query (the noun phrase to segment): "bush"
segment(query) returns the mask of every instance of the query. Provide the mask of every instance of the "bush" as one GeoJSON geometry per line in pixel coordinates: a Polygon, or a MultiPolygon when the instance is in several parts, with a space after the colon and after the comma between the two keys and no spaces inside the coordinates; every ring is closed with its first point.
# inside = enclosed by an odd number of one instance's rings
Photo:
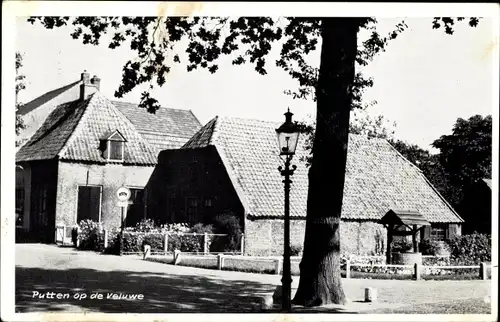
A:
{"type": "Polygon", "coordinates": [[[408,242],[405,237],[405,239],[394,241],[392,243],[391,247],[391,251],[395,253],[400,252],[398,253],[403,253],[411,250],[413,247],[412,243],[408,242]]]}
{"type": "Polygon", "coordinates": [[[199,224],[196,224],[189,230],[193,233],[202,234],[206,233],[209,234],[213,234],[213,226],[211,225],[205,225],[201,223],[197,223],[199,224]]]}
{"type": "Polygon", "coordinates": [[[426,238],[421,241],[419,245],[419,249],[423,256],[424,255],[430,255],[434,256],[439,254],[442,248],[439,242],[426,238]]]}
{"type": "Polygon", "coordinates": [[[472,233],[474,234],[457,236],[447,242],[450,248],[452,260],[456,265],[477,265],[482,262],[487,262],[491,261],[491,236],[484,234],[472,233]]]}
{"type": "Polygon", "coordinates": [[[133,230],[137,232],[148,232],[153,231],[158,229],[158,227],[152,219],[143,219],[138,223],[137,223],[133,230]]]}
{"type": "Polygon", "coordinates": [[[162,234],[154,233],[130,232],[124,232],[122,248],[122,252],[127,253],[139,253],[143,252],[144,245],[151,245],[151,252],[163,252],[163,246],[164,238],[162,234]]]}
{"type": "Polygon", "coordinates": [[[212,243],[210,249],[211,252],[230,252],[239,251],[241,246],[241,235],[242,233],[241,228],[240,221],[237,216],[232,213],[225,213],[227,214],[222,214],[215,217],[213,225],[216,234],[227,234],[227,236],[218,236],[212,243]]]}
{"type": "Polygon", "coordinates": [[[181,233],[174,234],[170,234],[168,242],[168,250],[173,252],[176,248],[182,252],[204,252],[203,242],[203,238],[204,238],[203,234],[191,235],[184,235],[181,233]]]}
{"type": "Polygon", "coordinates": [[[300,256],[302,253],[302,246],[300,245],[291,245],[290,248],[290,255],[293,256],[300,256]]]}
{"type": "Polygon", "coordinates": [[[80,243],[79,249],[86,250],[98,250],[98,244],[99,246],[101,236],[100,231],[100,223],[87,219],[79,222],[78,227],[78,233],[77,237],[80,243]]]}

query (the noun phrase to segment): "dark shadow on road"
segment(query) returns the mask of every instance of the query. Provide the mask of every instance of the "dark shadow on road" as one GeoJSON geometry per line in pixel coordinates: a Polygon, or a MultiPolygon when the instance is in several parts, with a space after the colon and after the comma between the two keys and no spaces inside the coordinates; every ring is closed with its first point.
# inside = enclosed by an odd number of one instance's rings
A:
{"type": "MultiPolygon", "coordinates": [[[[101,271],[90,269],[73,269],[63,270],[31,268],[16,266],[16,294],[15,298],[16,312],[20,313],[31,312],[85,311],[111,313],[230,313],[242,313],[263,312],[260,308],[262,294],[274,292],[275,285],[239,280],[224,280],[202,276],[163,274],[122,270],[110,271],[101,271]],[[108,293],[137,294],[143,294],[144,298],[140,300],[120,300],[106,299],[108,293]],[[53,299],[33,297],[33,291],[37,291],[41,294],[51,292],[64,294],[69,293],[70,299],[53,299]],[[82,300],[73,298],[74,293],[87,293],[87,298],[82,300]],[[104,299],[90,299],[91,293],[99,293],[103,295],[104,299]]],[[[333,313],[337,310],[330,310],[329,313],[333,313]]]]}

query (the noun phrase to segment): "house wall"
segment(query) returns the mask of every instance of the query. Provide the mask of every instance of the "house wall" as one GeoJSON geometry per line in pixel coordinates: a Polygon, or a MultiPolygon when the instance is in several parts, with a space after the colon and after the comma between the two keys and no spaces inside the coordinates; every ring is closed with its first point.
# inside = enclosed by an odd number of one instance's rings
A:
{"type": "Polygon", "coordinates": [[[116,190],[122,186],[142,188],[146,186],[155,167],[149,166],[132,166],[116,164],[109,164],[103,165],[66,162],[61,161],[59,165],[57,193],[56,218],[56,222],[68,226],[76,224],[77,214],[77,207],[78,185],[93,185],[102,187],[101,204],[101,220],[103,227],[107,229],[120,226],[121,208],[117,206],[116,190]]]}
{"type": "MultiPolygon", "coordinates": [[[[387,239],[387,233],[385,228],[381,225],[374,222],[366,221],[342,221],[340,226],[341,246],[341,252],[353,254],[366,255],[381,253],[385,250],[387,239]]],[[[282,255],[283,251],[283,220],[279,219],[255,219],[253,220],[247,220],[245,232],[245,253],[249,255],[261,256],[278,255],[282,255]]],[[[303,247],[305,230],[305,219],[292,219],[290,226],[290,245],[297,246],[303,247]]]]}
{"type": "Polygon", "coordinates": [[[225,168],[214,147],[210,146],[205,148],[168,150],[162,151],[159,157],[159,162],[150,180],[151,202],[148,214],[161,223],[183,223],[187,222],[196,223],[211,223],[214,217],[219,214],[231,212],[238,217],[243,229],[243,207],[231,183],[225,168]]]}

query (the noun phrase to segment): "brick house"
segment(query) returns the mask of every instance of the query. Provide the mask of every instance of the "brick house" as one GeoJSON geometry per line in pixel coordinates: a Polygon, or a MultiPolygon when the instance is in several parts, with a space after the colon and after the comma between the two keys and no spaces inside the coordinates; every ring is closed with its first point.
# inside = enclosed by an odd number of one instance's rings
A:
{"type": "MultiPolygon", "coordinates": [[[[244,250],[246,254],[255,255],[281,254],[283,241],[283,218],[284,196],[282,178],[277,169],[284,162],[279,158],[275,130],[279,123],[237,118],[215,117],[198,131],[181,149],[170,149],[161,152],[155,171],[151,178],[151,193],[155,202],[148,214],[161,222],[210,222],[214,215],[230,212],[239,217],[245,234],[244,250]]],[[[419,237],[447,238],[460,233],[462,220],[423,175],[419,169],[406,159],[385,140],[350,134],[341,227],[341,243],[343,252],[362,254],[382,253],[385,248],[387,230],[376,222],[391,209],[406,209],[420,212],[432,226],[424,229],[419,237]]],[[[300,160],[307,155],[302,137],[292,163],[298,166],[292,178],[290,201],[291,205],[291,245],[302,246],[304,237],[308,181],[306,163],[300,160]]]]}
{"type": "MultiPolygon", "coordinates": [[[[24,230],[35,234],[39,241],[54,242],[56,225],[71,226],[83,219],[91,219],[102,222],[103,227],[119,227],[121,213],[116,203],[115,191],[119,186],[128,186],[132,192],[131,203],[127,213],[127,223],[132,224],[147,216],[148,194],[147,184],[157,162],[158,153],[164,149],[181,147],[202,126],[191,111],[163,108],[152,114],[134,104],[110,101],[99,92],[99,82],[91,81],[88,74],[84,73],[80,82],[79,98],[60,104],[62,99],[52,98],[55,105],[42,104],[43,114],[49,112],[39,127],[34,121],[31,126],[38,129],[16,153],[16,206],[18,214],[17,226],[24,230]]],[[[37,112],[34,107],[30,113],[37,112]]]]}

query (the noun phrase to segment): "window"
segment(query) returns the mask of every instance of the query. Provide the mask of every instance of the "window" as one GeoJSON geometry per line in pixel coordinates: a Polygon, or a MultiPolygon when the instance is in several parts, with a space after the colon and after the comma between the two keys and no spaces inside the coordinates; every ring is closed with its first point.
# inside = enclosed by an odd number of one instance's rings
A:
{"type": "Polygon", "coordinates": [[[204,201],[204,206],[207,207],[212,207],[212,199],[206,198],[204,201]]]}
{"type": "Polygon", "coordinates": [[[113,160],[122,161],[123,159],[124,146],[122,141],[108,141],[109,149],[109,160],[113,160]]]}
{"type": "Polygon", "coordinates": [[[129,201],[129,206],[127,211],[126,226],[134,226],[142,220],[146,218],[146,190],[143,188],[130,188],[131,194],[129,201]]]}
{"type": "Polygon", "coordinates": [[[102,149],[104,158],[109,161],[116,161],[121,162],[124,158],[124,147],[126,140],[117,129],[110,135],[105,135],[101,140],[101,144],[100,149],[102,149]]]}
{"type": "Polygon", "coordinates": [[[100,222],[101,198],[101,186],[78,186],[78,195],[77,218],[77,224],[82,220],[89,219],[93,221],[100,222]]]}
{"type": "Polygon", "coordinates": [[[430,236],[432,240],[440,241],[444,241],[446,238],[446,224],[437,224],[431,226],[431,232],[430,236]]]}

